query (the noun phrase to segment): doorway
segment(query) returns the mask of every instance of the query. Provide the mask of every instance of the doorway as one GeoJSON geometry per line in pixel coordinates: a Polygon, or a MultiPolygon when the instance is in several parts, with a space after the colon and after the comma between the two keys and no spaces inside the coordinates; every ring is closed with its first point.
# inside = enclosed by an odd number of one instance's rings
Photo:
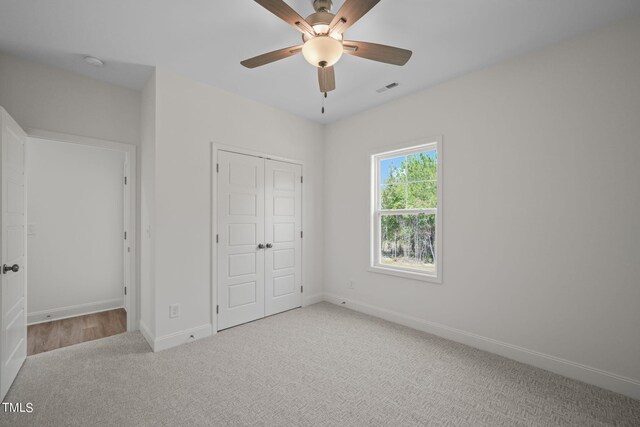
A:
{"type": "Polygon", "coordinates": [[[217,150],[216,155],[217,196],[216,211],[217,223],[215,239],[217,258],[217,329],[220,330],[302,306],[302,165],[292,162],[222,150],[217,150]]]}
{"type": "Polygon", "coordinates": [[[135,157],[135,148],[124,144],[55,135],[31,133],[27,141],[27,250],[29,262],[29,273],[27,281],[28,355],[108,336],[134,329],[136,317],[133,260],[135,238],[132,211],[135,207],[133,184],[135,157]]]}

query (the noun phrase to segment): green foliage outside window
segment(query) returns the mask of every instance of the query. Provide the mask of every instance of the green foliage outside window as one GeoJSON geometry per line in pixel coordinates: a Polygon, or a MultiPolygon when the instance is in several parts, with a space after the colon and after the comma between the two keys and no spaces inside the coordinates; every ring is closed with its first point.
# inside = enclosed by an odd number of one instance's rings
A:
{"type": "MultiPolygon", "coordinates": [[[[417,268],[428,270],[433,270],[435,262],[436,224],[436,215],[432,213],[420,213],[397,215],[383,213],[381,217],[381,243],[382,263],[404,267],[417,268]]],[[[400,158],[400,165],[391,164],[386,179],[382,182],[380,202],[382,210],[415,209],[437,209],[437,158],[434,152],[425,152],[400,158]]]]}

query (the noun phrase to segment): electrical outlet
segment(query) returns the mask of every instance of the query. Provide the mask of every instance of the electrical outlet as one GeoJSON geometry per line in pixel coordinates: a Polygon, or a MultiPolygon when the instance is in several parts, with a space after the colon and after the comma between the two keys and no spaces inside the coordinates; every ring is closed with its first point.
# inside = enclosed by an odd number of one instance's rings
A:
{"type": "Polygon", "coordinates": [[[170,318],[175,318],[179,317],[180,308],[179,304],[173,304],[168,308],[170,308],[169,315],[170,318]]]}
{"type": "Polygon", "coordinates": [[[347,286],[350,289],[354,289],[355,287],[355,282],[353,280],[349,280],[347,286]]]}

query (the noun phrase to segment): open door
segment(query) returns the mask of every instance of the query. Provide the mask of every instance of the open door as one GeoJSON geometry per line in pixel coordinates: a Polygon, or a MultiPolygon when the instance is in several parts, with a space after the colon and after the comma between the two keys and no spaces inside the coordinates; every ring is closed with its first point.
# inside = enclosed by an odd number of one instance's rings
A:
{"type": "Polygon", "coordinates": [[[0,159],[1,163],[0,186],[1,213],[0,246],[0,276],[1,280],[0,307],[0,400],[4,398],[26,358],[27,342],[26,307],[26,225],[25,204],[26,198],[25,175],[25,148],[26,136],[24,132],[2,107],[0,107],[0,159]]]}

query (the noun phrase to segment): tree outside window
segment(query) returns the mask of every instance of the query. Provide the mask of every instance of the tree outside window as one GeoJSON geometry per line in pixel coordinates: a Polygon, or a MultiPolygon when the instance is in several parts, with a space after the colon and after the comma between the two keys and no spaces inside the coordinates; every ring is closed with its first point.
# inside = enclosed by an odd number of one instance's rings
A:
{"type": "Polygon", "coordinates": [[[432,276],[437,276],[438,255],[437,244],[439,190],[438,157],[438,145],[434,143],[420,147],[374,156],[376,171],[376,198],[374,210],[375,226],[374,266],[386,268],[411,271],[432,276]]]}

